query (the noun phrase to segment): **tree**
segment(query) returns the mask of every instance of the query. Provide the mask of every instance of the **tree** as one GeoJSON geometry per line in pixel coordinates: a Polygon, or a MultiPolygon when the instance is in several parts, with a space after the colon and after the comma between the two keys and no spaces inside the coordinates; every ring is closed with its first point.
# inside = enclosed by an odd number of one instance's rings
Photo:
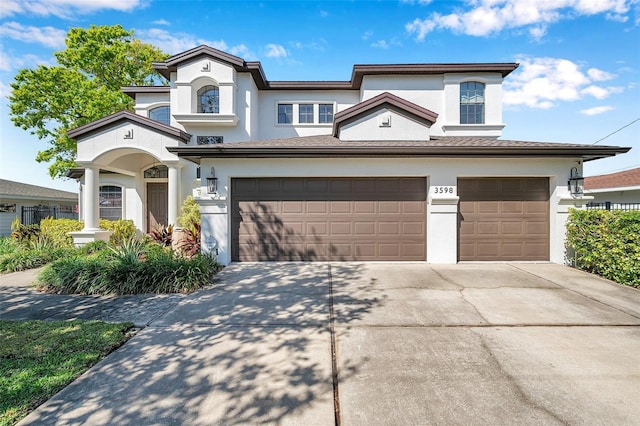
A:
{"type": "Polygon", "coordinates": [[[49,172],[52,177],[64,177],[68,169],[75,166],[76,142],[66,136],[68,131],[123,109],[132,109],[134,101],[121,91],[122,86],[138,86],[154,84],[167,84],[165,79],[152,68],[152,62],[164,60],[168,56],[158,49],[135,38],[133,31],[127,31],[119,25],[111,26],[92,26],[88,29],[72,28],[66,36],[66,50],[54,53],[59,65],[53,66],[41,65],[34,69],[20,69],[11,85],[13,90],[9,98],[11,120],[14,124],[48,142],[49,148],[37,153],[36,162],[51,162],[49,172]]]}

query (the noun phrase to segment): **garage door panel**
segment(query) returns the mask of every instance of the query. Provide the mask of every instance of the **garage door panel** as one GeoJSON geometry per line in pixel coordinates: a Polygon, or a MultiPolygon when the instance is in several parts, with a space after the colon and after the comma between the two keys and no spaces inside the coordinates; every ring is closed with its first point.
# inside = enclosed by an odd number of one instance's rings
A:
{"type": "Polygon", "coordinates": [[[232,260],[426,260],[426,181],[422,178],[342,178],[335,179],[314,178],[272,178],[266,179],[232,179],[232,260]],[[261,188],[273,188],[270,193],[261,192],[261,188]],[[260,180],[270,180],[266,185],[255,183],[260,180]]]}
{"type": "Polygon", "coordinates": [[[306,201],[307,211],[308,214],[312,214],[325,215],[329,213],[329,202],[325,201],[306,201]]]}
{"type": "Polygon", "coordinates": [[[547,178],[460,178],[458,182],[459,208],[459,260],[549,260],[549,183],[547,178]]]}
{"type": "Polygon", "coordinates": [[[367,213],[372,214],[376,213],[376,203],[372,201],[355,201],[354,204],[354,212],[357,213],[367,213]]]}
{"type": "Polygon", "coordinates": [[[332,214],[341,213],[351,213],[351,207],[352,209],[351,202],[349,201],[331,201],[330,204],[330,211],[332,214]]]}

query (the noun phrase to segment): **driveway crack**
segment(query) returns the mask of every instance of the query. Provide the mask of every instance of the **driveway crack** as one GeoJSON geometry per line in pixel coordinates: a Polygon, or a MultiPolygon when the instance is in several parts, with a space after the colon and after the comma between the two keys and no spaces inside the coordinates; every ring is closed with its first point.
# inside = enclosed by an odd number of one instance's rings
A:
{"type": "Polygon", "coordinates": [[[468,329],[478,336],[481,342],[481,346],[488,354],[492,363],[497,367],[499,374],[508,380],[509,386],[520,399],[534,410],[538,410],[546,414],[555,420],[562,424],[569,424],[569,422],[565,420],[551,410],[532,400],[526,392],[522,388],[514,377],[505,370],[497,357],[486,342],[483,336],[471,329],[468,329]]]}
{"type": "Polygon", "coordinates": [[[340,426],[341,422],[340,413],[340,406],[338,384],[339,386],[338,376],[337,353],[336,341],[335,322],[334,297],[333,285],[331,268],[331,264],[328,264],[329,296],[329,324],[331,352],[332,366],[332,380],[333,390],[334,412],[334,420],[335,426],[340,426]]]}

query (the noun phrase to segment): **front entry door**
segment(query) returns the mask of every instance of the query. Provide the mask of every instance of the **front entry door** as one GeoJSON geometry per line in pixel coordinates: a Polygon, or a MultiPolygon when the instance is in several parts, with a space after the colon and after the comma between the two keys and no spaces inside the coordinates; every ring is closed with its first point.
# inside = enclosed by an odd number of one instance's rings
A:
{"type": "Polygon", "coordinates": [[[148,227],[147,232],[148,232],[160,225],[168,226],[168,187],[167,183],[147,183],[147,198],[148,216],[147,221],[148,227]]]}

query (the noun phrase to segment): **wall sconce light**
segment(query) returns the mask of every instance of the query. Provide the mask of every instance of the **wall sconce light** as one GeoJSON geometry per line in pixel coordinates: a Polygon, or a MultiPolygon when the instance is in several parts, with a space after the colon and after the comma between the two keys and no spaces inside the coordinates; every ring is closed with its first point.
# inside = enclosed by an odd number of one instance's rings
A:
{"type": "Polygon", "coordinates": [[[215,170],[213,166],[211,169],[211,174],[210,176],[206,178],[207,184],[207,192],[208,194],[212,194],[216,193],[217,189],[217,179],[215,176],[215,170]]]}
{"type": "Polygon", "coordinates": [[[584,190],[584,179],[579,173],[576,167],[571,168],[571,175],[569,179],[568,184],[571,195],[576,196],[582,195],[584,190]]]}

